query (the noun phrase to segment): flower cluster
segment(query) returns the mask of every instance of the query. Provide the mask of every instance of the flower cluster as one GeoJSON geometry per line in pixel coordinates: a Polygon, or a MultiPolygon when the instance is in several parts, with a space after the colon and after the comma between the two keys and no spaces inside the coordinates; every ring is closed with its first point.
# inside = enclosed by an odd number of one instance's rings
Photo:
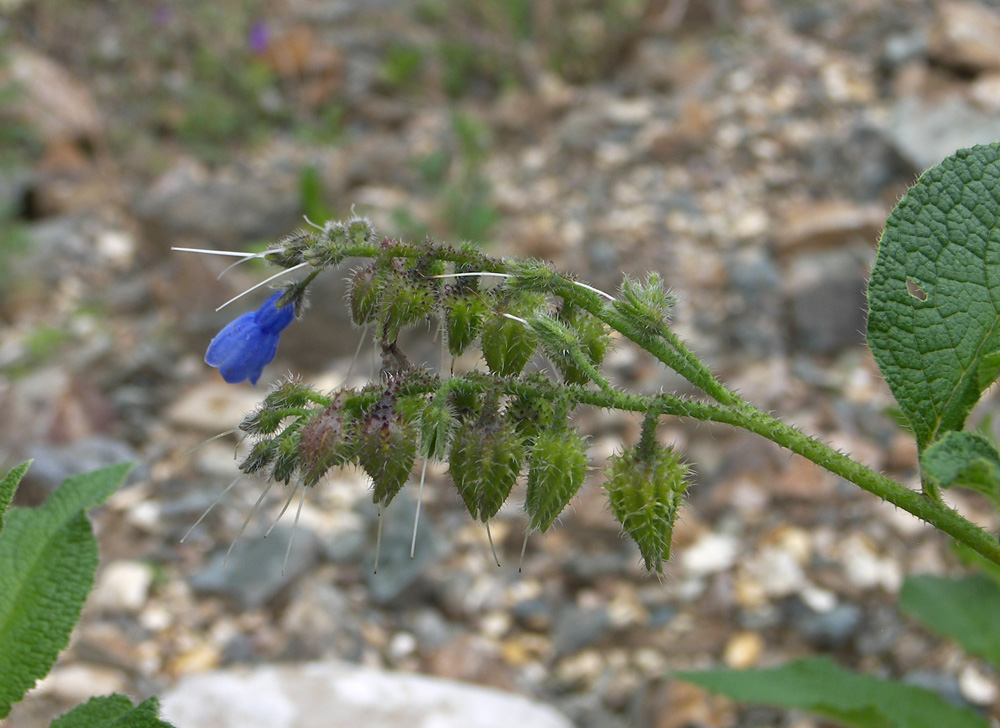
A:
{"type": "MultiPolygon", "coordinates": [[[[409,480],[417,460],[446,462],[455,488],[472,517],[488,524],[508,499],[518,479],[527,476],[526,509],[531,530],[547,531],[587,480],[589,443],[570,423],[575,410],[581,403],[648,411],[652,401],[632,400],[612,387],[599,370],[610,343],[609,317],[656,336],[664,325],[672,300],[655,277],[643,284],[627,281],[623,301],[555,273],[548,265],[533,261],[511,262],[490,258],[471,245],[456,247],[376,239],[367,220],[354,218],[343,223],[330,223],[316,232],[296,232],[259,256],[289,272],[311,269],[306,278],[272,295],[257,311],[241,315],[214,338],[205,359],[229,382],[257,382],[265,365],[274,357],[281,331],[293,321],[295,306],[316,274],[350,258],[368,258],[349,278],[349,307],[354,324],[374,331],[374,342],[382,351],[382,377],[362,388],[321,393],[293,378],[280,382],[239,426],[254,440],[240,470],[297,487],[313,487],[333,468],[354,465],[371,478],[374,503],[387,507],[409,480]],[[410,364],[396,344],[401,331],[437,318],[452,356],[478,343],[486,369],[446,376],[410,364]],[[555,375],[529,363],[550,361],[555,375]]],[[[628,450],[612,461],[606,475],[611,510],[637,544],[649,570],[659,570],[668,556],[673,525],[689,470],[671,450],[643,448],[641,455],[628,450]]]]}

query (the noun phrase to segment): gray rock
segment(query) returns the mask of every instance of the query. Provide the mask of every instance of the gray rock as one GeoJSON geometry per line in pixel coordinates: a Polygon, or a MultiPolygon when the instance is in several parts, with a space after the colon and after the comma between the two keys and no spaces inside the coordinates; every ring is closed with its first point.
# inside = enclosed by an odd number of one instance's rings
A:
{"type": "Polygon", "coordinates": [[[957,150],[979,144],[990,143],[1000,138],[1000,115],[980,109],[960,97],[953,97],[940,101],[926,101],[912,96],[899,101],[894,107],[888,133],[890,142],[915,170],[921,171],[937,163],[957,150]]]}
{"type": "Polygon", "coordinates": [[[858,255],[848,251],[836,251],[831,253],[803,256],[795,262],[787,277],[789,283],[786,291],[791,342],[794,348],[807,354],[832,355],[847,347],[864,343],[867,304],[865,295],[867,275],[867,266],[858,255]]]}
{"type": "Polygon", "coordinates": [[[168,721],[186,728],[398,728],[509,728],[571,728],[572,723],[557,711],[514,694],[419,675],[394,673],[337,662],[321,662],[273,667],[238,668],[187,676],[161,697],[162,716],[168,721]]]}
{"type": "Polygon", "coordinates": [[[276,157],[238,163],[213,173],[193,161],[181,162],[163,174],[136,203],[136,211],[146,224],[151,235],[166,233],[168,239],[178,235],[189,235],[209,240],[220,249],[233,249],[240,243],[278,237],[301,224],[299,185],[302,163],[289,159],[276,157]]]}
{"type": "MultiPolygon", "coordinates": [[[[24,455],[34,461],[22,487],[36,488],[45,493],[53,491],[67,478],[125,462],[136,462],[141,458],[134,448],[124,441],[105,435],[97,434],[63,445],[41,444],[30,446],[24,455]]],[[[148,468],[143,465],[131,471],[128,482],[135,482],[148,474],[148,468]]],[[[32,501],[42,499],[31,497],[32,501]]]]}
{"type": "Polygon", "coordinates": [[[780,273],[769,255],[760,250],[744,250],[731,256],[727,261],[726,267],[733,305],[727,322],[728,338],[734,346],[757,357],[766,357],[780,352],[783,347],[783,334],[781,323],[780,273]]]}
{"type": "Polygon", "coordinates": [[[365,564],[366,579],[371,599],[377,604],[385,605],[400,597],[412,586],[420,582],[426,569],[437,560],[439,539],[435,531],[434,524],[426,511],[421,513],[413,559],[409,558],[416,502],[400,494],[382,514],[385,520],[377,574],[375,570],[375,543],[376,529],[372,529],[369,535],[371,544],[365,564]]]}
{"type": "Polygon", "coordinates": [[[949,703],[959,707],[971,707],[961,693],[958,677],[929,669],[916,669],[908,672],[904,675],[902,681],[907,684],[921,687],[936,693],[949,703]]]}
{"type": "Polygon", "coordinates": [[[251,609],[264,604],[311,567],[316,561],[318,550],[317,540],[313,533],[300,525],[295,530],[295,535],[285,566],[285,556],[293,526],[282,524],[275,528],[267,538],[261,537],[239,542],[227,560],[225,550],[218,552],[210,561],[191,577],[190,584],[196,591],[227,595],[246,609],[251,609]]]}
{"type": "Polygon", "coordinates": [[[586,609],[571,605],[560,613],[553,636],[553,643],[558,654],[564,655],[574,653],[601,640],[609,634],[612,628],[612,624],[607,610],[601,607],[586,609]]]}
{"type": "Polygon", "coordinates": [[[828,611],[817,612],[804,603],[796,599],[791,604],[791,624],[813,646],[824,649],[845,647],[851,640],[861,624],[863,611],[859,606],[843,602],[828,611]]]}

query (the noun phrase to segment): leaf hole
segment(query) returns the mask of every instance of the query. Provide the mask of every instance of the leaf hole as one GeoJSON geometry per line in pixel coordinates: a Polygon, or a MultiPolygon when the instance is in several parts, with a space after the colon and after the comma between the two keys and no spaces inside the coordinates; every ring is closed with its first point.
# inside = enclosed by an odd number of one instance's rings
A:
{"type": "Polygon", "coordinates": [[[911,279],[907,279],[906,284],[909,295],[922,302],[926,301],[929,295],[923,290],[911,279]]]}

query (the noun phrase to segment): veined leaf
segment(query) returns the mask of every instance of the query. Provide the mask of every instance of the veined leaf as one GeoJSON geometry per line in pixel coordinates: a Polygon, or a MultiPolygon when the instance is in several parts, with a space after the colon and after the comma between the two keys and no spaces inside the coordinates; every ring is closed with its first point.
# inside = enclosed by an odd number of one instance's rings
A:
{"type": "Polygon", "coordinates": [[[953,706],[936,693],[918,687],[844,670],[824,657],[792,662],[779,668],[747,671],[721,670],[675,673],[675,677],[692,682],[712,692],[726,695],[733,700],[808,711],[852,728],[988,728],[988,722],[971,710],[953,706]]]}
{"type": "Polygon", "coordinates": [[[21,480],[28,469],[31,461],[28,461],[11,470],[0,483],[0,530],[2,532],[7,511],[13,499],[14,495],[21,480]]]}
{"type": "Polygon", "coordinates": [[[891,213],[881,239],[869,286],[868,343],[883,374],[915,434],[921,451],[948,430],[961,430],[969,412],[1000,371],[1000,147],[1000,143],[961,150],[924,173],[891,213]]]}
{"type": "Polygon", "coordinates": [[[158,718],[158,701],[154,696],[134,706],[129,698],[118,693],[108,696],[96,697],[62,715],[50,724],[50,728],[173,728],[171,724],[158,718]]]}
{"type": "Polygon", "coordinates": [[[961,486],[980,492],[996,502],[1000,501],[1000,455],[992,444],[985,438],[973,432],[947,432],[923,452],[920,460],[922,473],[944,487],[961,486]]]}
{"type": "Polygon", "coordinates": [[[1000,669],[1000,585],[993,579],[980,575],[954,579],[930,575],[906,578],[900,596],[900,605],[903,610],[923,622],[932,631],[955,640],[968,652],[984,658],[1000,669]]]}
{"type": "Polygon", "coordinates": [[[85,511],[107,498],[121,483],[131,466],[120,465],[67,479],[42,507],[35,509],[12,509],[0,538],[0,677],[0,719],[9,714],[11,707],[36,681],[48,672],[60,651],[65,648],[93,582],[98,556],[97,544],[85,511]]]}

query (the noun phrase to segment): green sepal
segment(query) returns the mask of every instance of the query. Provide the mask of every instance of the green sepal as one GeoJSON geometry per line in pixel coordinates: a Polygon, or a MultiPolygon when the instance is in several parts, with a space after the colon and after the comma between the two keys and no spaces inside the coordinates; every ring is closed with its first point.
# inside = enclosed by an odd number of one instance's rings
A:
{"type": "Polygon", "coordinates": [[[531,519],[531,528],[545,532],[564,509],[583,484],[586,476],[588,459],[586,440],[567,427],[543,430],[534,440],[529,465],[525,507],[531,519]]]}
{"type": "Polygon", "coordinates": [[[657,445],[648,449],[640,445],[625,450],[622,454],[612,457],[607,468],[605,485],[612,511],[625,530],[638,546],[647,570],[661,573],[664,562],[669,560],[673,527],[688,484],[689,468],[671,448],[657,445]]]}
{"type": "Polygon", "coordinates": [[[445,300],[445,324],[449,353],[453,356],[460,356],[479,334],[487,307],[481,298],[474,294],[449,294],[445,300]]]}
{"type": "Polygon", "coordinates": [[[485,522],[496,514],[508,497],[521,469],[523,458],[523,446],[513,426],[504,419],[496,419],[492,413],[479,420],[463,422],[457,429],[454,435],[449,456],[449,472],[471,516],[485,522]]]}
{"type": "Polygon", "coordinates": [[[374,265],[369,265],[358,269],[353,274],[349,283],[348,296],[352,320],[356,326],[365,326],[373,320],[378,309],[381,291],[379,282],[374,265]]]}
{"type": "Polygon", "coordinates": [[[438,393],[424,408],[420,417],[420,450],[423,457],[440,461],[446,459],[454,425],[454,417],[448,402],[447,393],[438,393]]]}

